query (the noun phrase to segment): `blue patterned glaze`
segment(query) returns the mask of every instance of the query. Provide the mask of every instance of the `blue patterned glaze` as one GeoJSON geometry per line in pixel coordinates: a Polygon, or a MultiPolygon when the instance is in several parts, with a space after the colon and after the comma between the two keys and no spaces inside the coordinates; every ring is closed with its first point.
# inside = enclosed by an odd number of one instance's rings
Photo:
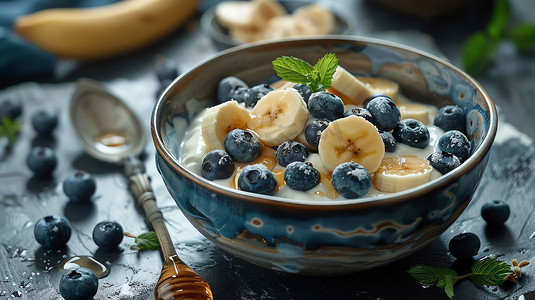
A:
{"type": "Polygon", "coordinates": [[[261,44],[229,50],[202,64],[180,77],[160,100],[153,113],[152,132],[157,150],[156,161],[158,169],[169,191],[179,207],[194,226],[215,244],[235,255],[261,266],[291,273],[315,275],[336,275],[369,269],[388,263],[408,255],[425,246],[444,231],[464,210],[472,198],[488,160],[487,154],[495,134],[497,118],[494,106],[479,84],[448,63],[415,50],[371,40],[331,38],[290,41],[261,44]],[[347,200],[305,201],[258,195],[217,186],[182,167],[176,158],[180,155],[180,143],[190,119],[186,103],[190,98],[211,99],[220,78],[231,75],[247,79],[249,85],[272,75],[271,60],[282,55],[292,55],[311,61],[330,51],[337,53],[341,64],[351,71],[389,78],[398,82],[403,89],[418,98],[441,106],[447,103],[456,103],[467,110],[467,132],[475,150],[471,158],[460,167],[435,181],[405,192],[372,198],[347,200]],[[207,72],[213,75],[210,79],[203,75],[207,72]],[[245,67],[254,69],[249,72],[243,71],[245,67]]]}

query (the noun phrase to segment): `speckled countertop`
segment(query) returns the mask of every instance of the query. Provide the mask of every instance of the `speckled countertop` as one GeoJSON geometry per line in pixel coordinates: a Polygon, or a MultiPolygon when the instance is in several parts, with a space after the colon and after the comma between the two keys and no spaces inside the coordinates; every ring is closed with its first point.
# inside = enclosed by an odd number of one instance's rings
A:
{"type": "MultiPolygon", "coordinates": [[[[114,93],[130,105],[146,125],[149,140],[148,125],[158,86],[152,70],[154,57],[160,54],[177,61],[184,70],[217,51],[200,31],[197,18],[188,25],[161,42],[137,52],[112,60],[79,65],[69,61],[60,62],[58,77],[39,82],[25,82],[0,89],[0,99],[12,95],[20,96],[24,103],[22,132],[11,148],[0,138],[0,299],[60,299],[58,288],[60,275],[54,267],[61,258],[76,255],[91,255],[111,268],[111,275],[100,280],[96,299],[152,299],[154,286],[161,270],[162,258],[158,251],[139,252],[129,249],[134,240],[125,237],[121,245],[122,252],[107,252],[98,249],[90,237],[95,224],[104,219],[117,220],[129,233],[138,234],[148,230],[141,211],[133,202],[120,167],[97,161],[85,154],[75,138],[66,109],[77,77],[89,77],[102,82],[114,93]],[[74,231],[67,248],[53,251],[41,248],[33,237],[33,225],[39,218],[49,214],[63,214],[71,221],[74,231]],[[96,178],[97,190],[93,202],[86,204],[70,203],[62,190],[61,181],[76,169],[86,170],[96,178]],[[59,162],[51,180],[35,179],[26,166],[25,159],[31,147],[45,145],[55,149],[59,162]],[[44,107],[56,108],[60,113],[60,124],[52,138],[38,138],[29,124],[33,112],[44,107]]],[[[468,281],[455,284],[455,299],[517,299],[520,295],[535,291],[535,180],[534,111],[531,97],[535,92],[535,58],[518,54],[507,45],[501,45],[497,53],[504,58],[484,78],[478,78],[499,107],[500,121],[497,139],[491,151],[489,164],[473,200],[461,217],[438,239],[422,250],[398,262],[373,270],[342,277],[314,278],[284,274],[252,265],[217,248],[194,229],[178,209],[166,189],[155,167],[154,149],[150,143],[146,147],[146,164],[159,205],[163,212],[178,253],[183,260],[210,283],[216,299],[448,299],[441,288],[421,288],[405,271],[411,266],[419,263],[442,267],[451,267],[463,274],[469,266],[457,262],[447,253],[447,244],[453,235],[468,231],[476,233],[483,243],[476,258],[495,253],[502,260],[509,262],[514,258],[529,260],[534,264],[522,269],[525,273],[519,282],[494,288],[478,288],[468,281]],[[479,213],[483,203],[494,199],[504,200],[511,206],[512,214],[505,227],[494,229],[486,226],[479,213]]],[[[360,33],[403,41],[445,56],[457,64],[460,43],[466,35],[444,34],[459,27],[459,17],[435,22],[408,20],[395,21],[392,15],[364,2],[347,0],[339,3],[359,16],[360,33]]],[[[522,7],[532,5],[526,1],[514,1],[516,11],[522,18],[522,7]]]]}

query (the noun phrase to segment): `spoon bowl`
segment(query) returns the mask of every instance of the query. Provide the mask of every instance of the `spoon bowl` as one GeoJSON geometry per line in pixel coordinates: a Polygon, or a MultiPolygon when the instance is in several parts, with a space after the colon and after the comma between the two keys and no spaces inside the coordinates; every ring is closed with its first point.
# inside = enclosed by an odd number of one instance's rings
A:
{"type": "Polygon", "coordinates": [[[97,83],[88,79],[82,79],[77,82],[77,87],[72,97],[70,108],[71,123],[78,138],[85,151],[94,158],[107,162],[114,163],[119,163],[129,156],[141,153],[145,147],[146,141],[146,137],[140,121],[130,108],[119,99],[110,93],[106,91],[97,83]]]}

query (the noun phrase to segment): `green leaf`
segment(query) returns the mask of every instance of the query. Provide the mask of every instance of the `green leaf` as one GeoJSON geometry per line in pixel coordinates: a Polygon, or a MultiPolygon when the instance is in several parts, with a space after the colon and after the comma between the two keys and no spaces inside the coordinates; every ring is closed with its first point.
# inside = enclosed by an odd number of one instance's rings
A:
{"type": "Polygon", "coordinates": [[[472,268],[472,275],[470,276],[470,280],[479,287],[496,285],[500,284],[512,273],[511,268],[507,263],[502,261],[498,261],[495,256],[489,256],[488,258],[475,262],[472,268]]]}
{"type": "Polygon", "coordinates": [[[509,37],[515,44],[518,49],[523,51],[535,48],[535,24],[525,23],[519,25],[512,30],[509,37]]]}
{"type": "Polygon", "coordinates": [[[326,89],[330,87],[332,82],[332,78],[338,66],[338,59],[334,53],[328,53],[318,60],[318,62],[313,66],[314,71],[317,75],[317,81],[319,88],[326,89]]]}
{"type": "Polygon", "coordinates": [[[8,139],[9,143],[13,143],[15,140],[17,135],[20,131],[20,121],[19,119],[15,120],[11,120],[10,118],[6,117],[2,117],[0,121],[0,137],[4,136],[8,139]]]}
{"type": "Polygon", "coordinates": [[[309,76],[313,70],[313,66],[303,60],[293,57],[283,56],[276,59],[272,62],[273,68],[278,76],[282,79],[291,82],[305,84],[309,83],[309,76]]]}
{"type": "Polygon", "coordinates": [[[506,28],[509,21],[511,8],[508,0],[495,0],[493,14],[490,22],[487,27],[487,32],[491,38],[495,41],[501,38],[506,28]]]}
{"type": "Polygon", "coordinates": [[[156,233],[151,231],[151,232],[144,233],[136,237],[136,236],[126,232],[123,234],[128,237],[135,238],[135,242],[137,244],[130,247],[133,250],[138,250],[142,251],[149,250],[156,250],[160,248],[160,246],[158,238],[156,234],[156,233]]]}
{"type": "Polygon", "coordinates": [[[467,72],[475,75],[479,75],[483,73],[492,63],[492,58],[495,52],[496,42],[492,42],[483,32],[476,32],[469,37],[463,46],[463,61],[464,67],[467,72]]]}
{"type": "Polygon", "coordinates": [[[420,284],[424,286],[431,286],[436,285],[437,287],[444,288],[446,293],[450,299],[454,296],[453,286],[457,280],[457,274],[454,270],[447,268],[438,268],[432,267],[425,265],[416,265],[407,271],[412,277],[419,281],[420,284]]]}

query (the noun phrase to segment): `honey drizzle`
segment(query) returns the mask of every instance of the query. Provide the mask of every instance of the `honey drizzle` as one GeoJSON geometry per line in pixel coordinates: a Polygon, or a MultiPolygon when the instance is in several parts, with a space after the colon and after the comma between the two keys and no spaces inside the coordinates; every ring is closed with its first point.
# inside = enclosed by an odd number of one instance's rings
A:
{"type": "Polygon", "coordinates": [[[206,281],[183,263],[175,254],[166,260],[155,289],[155,299],[161,300],[182,299],[207,300],[213,300],[213,295],[211,290],[206,281]]]}

